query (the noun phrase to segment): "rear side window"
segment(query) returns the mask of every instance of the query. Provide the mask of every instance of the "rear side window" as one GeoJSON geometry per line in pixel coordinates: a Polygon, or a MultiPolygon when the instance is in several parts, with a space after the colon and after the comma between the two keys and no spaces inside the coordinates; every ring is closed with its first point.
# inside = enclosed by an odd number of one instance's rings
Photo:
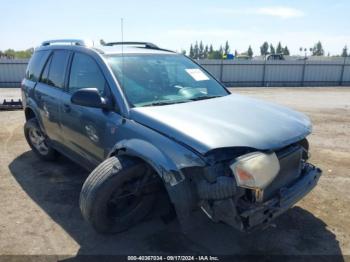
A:
{"type": "Polygon", "coordinates": [[[51,61],[52,60],[52,56],[51,55],[47,62],[41,76],[40,82],[44,83],[49,84],[48,77],[49,70],[51,61]]]}
{"type": "Polygon", "coordinates": [[[69,92],[72,93],[82,88],[97,88],[101,95],[103,94],[105,89],[106,83],[105,79],[100,69],[94,59],[87,55],[80,53],[75,53],[71,67],[70,77],[69,82],[69,92]]]}
{"type": "Polygon", "coordinates": [[[32,81],[36,81],[35,82],[39,80],[40,74],[44,65],[46,60],[47,60],[49,53],[49,51],[45,50],[47,51],[38,51],[33,54],[32,58],[31,58],[26,71],[25,78],[32,81]]]}
{"type": "Polygon", "coordinates": [[[68,61],[69,57],[69,52],[64,50],[57,50],[59,51],[55,51],[46,65],[42,75],[42,82],[59,88],[63,88],[64,87],[65,75],[68,61]]]}

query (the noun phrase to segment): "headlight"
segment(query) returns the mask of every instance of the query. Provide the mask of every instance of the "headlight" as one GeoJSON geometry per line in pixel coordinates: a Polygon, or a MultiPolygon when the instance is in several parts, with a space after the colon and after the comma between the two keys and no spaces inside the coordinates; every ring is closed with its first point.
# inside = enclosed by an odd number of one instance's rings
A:
{"type": "Polygon", "coordinates": [[[231,170],[232,170],[236,179],[238,185],[242,187],[258,189],[263,189],[270,184],[272,180],[276,177],[280,169],[279,161],[275,153],[266,154],[261,152],[254,152],[242,156],[235,159],[236,161],[230,165],[231,170]]]}

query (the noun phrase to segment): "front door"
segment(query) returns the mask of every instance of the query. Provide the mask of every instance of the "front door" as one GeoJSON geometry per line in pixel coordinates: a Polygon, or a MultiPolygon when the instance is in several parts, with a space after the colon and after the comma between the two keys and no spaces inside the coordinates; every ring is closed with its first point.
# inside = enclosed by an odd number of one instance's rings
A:
{"type": "Polygon", "coordinates": [[[87,54],[76,52],[73,57],[70,71],[67,91],[62,97],[61,122],[66,145],[68,147],[93,165],[97,165],[104,160],[107,154],[112,148],[117,138],[117,128],[121,123],[122,119],[120,115],[113,111],[108,111],[103,109],[80,106],[71,103],[71,95],[76,91],[82,88],[97,88],[101,96],[111,99],[108,85],[101,70],[95,60],[87,54]]]}

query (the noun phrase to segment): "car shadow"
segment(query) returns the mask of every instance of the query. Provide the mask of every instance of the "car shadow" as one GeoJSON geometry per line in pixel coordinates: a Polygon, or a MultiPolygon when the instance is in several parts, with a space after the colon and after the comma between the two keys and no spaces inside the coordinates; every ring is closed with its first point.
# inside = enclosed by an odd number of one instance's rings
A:
{"type": "MultiPolygon", "coordinates": [[[[99,235],[83,220],[79,207],[79,196],[81,188],[88,174],[84,169],[64,157],[60,157],[57,162],[44,162],[38,159],[32,152],[28,151],[19,156],[10,163],[9,168],[13,176],[28,195],[33,200],[81,246],[77,255],[133,255],[138,254],[142,255],[149,254],[203,254],[230,255],[234,254],[243,255],[259,255],[263,254],[276,255],[341,255],[339,244],[334,234],[328,230],[325,223],[306,210],[299,207],[293,208],[276,220],[276,226],[267,228],[263,231],[257,231],[249,234],[241,233],[223,224],[215,224],[209,221],[204,216],[196,229],[192,230],[187,234],[182,233],[176,220],[166,223],[159,216],[154,216],[126,232],[114,235],[99,235]]],[[[338,261],[342,261],[342,256],[337,256],[338,261]]]]}

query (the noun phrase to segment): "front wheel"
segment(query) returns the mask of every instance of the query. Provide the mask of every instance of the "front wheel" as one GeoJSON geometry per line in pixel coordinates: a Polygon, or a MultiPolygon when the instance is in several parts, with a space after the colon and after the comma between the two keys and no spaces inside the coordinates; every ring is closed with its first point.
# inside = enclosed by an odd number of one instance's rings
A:
{"type": "Polygon", "coordinates": [[[94,228],[98,233],[113,233],[125,231],[145,218],[152,208],[155,200],[155,193],[159,187],[159,178],[153,169],[139,159],[121,156],[108,158],[97,167],[92,172],[84,183],[80,196],[80,208],[83,216],[94,228]]]}
{"type": "Polygon", "coordinates": [[[47,142],[47,138],[41,129],[36,118],[32,118],[27,121],[24,126],[24,131],[25,137],[27,141],[33,152],[37,155],[42,159],[51,161],[56,159],[57,155],[57,153],[54,149],[49,146],[47,142]]]}

